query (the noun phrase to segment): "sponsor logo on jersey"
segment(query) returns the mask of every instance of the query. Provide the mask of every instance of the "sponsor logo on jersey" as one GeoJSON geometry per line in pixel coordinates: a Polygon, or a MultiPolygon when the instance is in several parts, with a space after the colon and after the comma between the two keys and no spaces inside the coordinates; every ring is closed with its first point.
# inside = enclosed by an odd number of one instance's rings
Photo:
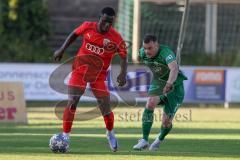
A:
{"type": "Polygon", "coordinates": [[[172,54],[171,56],[170,54],[168,57],[167,55],[166,61],[172,60],[173,58],[172,54]]]}
{"type": "Polygon", "coordinates": [[[100,55],[102,55],[104,52],[104,48],[102,48],[98,46],[88,43],[86,45],[86,49],[93,53],[100,55]]]}
{"type": "Polygon", "coordinates": [[[110,40],[108,39],[103,39],[103,46],[107,46],[110,42],[110,40]]]}
{"type": "Polygon", "coordinates": [[[90,39],[91,37],[90,33],[87,33],[88,38],[90,39]]]}
{"type": "Polygon", "coordinates": [[[113,41],[112,43],[109,39],[104,39],[103,41],[103,45],[105,50],[111,52],[116,52],[117,48],[117,43],[116,45],[113,41]]]}

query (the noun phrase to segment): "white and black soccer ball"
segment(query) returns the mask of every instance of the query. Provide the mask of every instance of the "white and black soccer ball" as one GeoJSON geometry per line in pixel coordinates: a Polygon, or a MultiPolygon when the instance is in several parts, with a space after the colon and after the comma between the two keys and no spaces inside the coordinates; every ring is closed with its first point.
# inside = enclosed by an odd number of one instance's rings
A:
{"type": "Polygon", "coordinates": [[[55,153],[59,152],[64,153],[68,151],[69,145],[69,141],[65,138],[64,137],[62,134],[56,134],[54,135],[50,138],[49,145],[51,151],[55,153]]]}

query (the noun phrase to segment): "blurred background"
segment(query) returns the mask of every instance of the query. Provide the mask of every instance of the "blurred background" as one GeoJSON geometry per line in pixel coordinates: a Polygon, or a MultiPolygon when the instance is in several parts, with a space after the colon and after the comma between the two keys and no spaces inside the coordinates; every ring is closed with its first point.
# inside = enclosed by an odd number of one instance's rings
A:
{"type": "MultiPolygon", "coordinates": [[[[117,10],[117,20],[115,26],[122,34],[127,42],[132,42],[134,7],[134,0],[104,0],[100,1],[94,0],[73,0],[70,2],[62,0],[41,0],[37,1],[29,0],[2,0],[1,7],[0,31],[1,35],[0,42],[1,62],[50,62],[49,57],[55,49],[59,48],[69,33],[84,21],[93,21],[98,20],[98,16],[101,9],[105,6],[110,6],[117,10]]],[[[192,0],[190,5],[190,10],[182,53],[182,65],[235,66],[239,66],[240,59],[239,54],[239,37],[240,32],[239,11],[240,4],[235,0],[222,0],[216,1],[196,0],[192,0]]],[[[184,11],[184,0],[142,0],[140,10],[140,34],[140,42],[145,33],[155,33],[159,38],[160,43],[167,44],[176,51],[183,11],[184,11]]],[[[81,41],[80,40],[67,51],[70,56],[75,55],[81,41]]]]}
{"type": "MultiPolygon", "coordinates": [[[[128,154],[139,155],[131,159],[146,158],[141,154],[128,152],[140,136],[141,130],[141,116],[136,113],[142,113],[146,100],[147,86],[151,80],[147,69],[134,64],[134,57],[141,46],[143,36],[147,33],[155,34],[158,38],[160,43],[167,45],[177,53],[181,25],[184,12],[186,13],[185,0],[0,0],[0,144],[0,158],[15,159],[9,155],[14,152],[17,156],[31,159],[35,153],[48,160],[49,152],[47,145],[48,139],[53,134],[61,131],[61,120],[56,115],[55,105],[67,99],[67,94],[59,92],[50,87],[49,82],[51,75],[62,64],[53,62],[52,58],[53,52],[62,45],[68,34],[85,21],[97,21],[102,8],[106,6],[112,7],[116,10],[117,18],[114,26],[121,34],[128,45],[129,63],[128,83],[125,87],[118,89],[113,84],[114,78],[109,75],[107,84],[110,91],[121,102],[116,110],[116,127],[120,137],[123,152],[119,152],[118,158],[129,159],[128,154]],[[146,84],[142,86],[137,86],[140,81],[146,84]],[[135,100],[140,102],[134,105],[135,100]],[[33,155],[29,155],[30,149],[33,155]]],[[[162,148],[160,152],[164,159],[180,158],[187,159],[196,158],[211,159],[239,157],[240,131],[239,125],[240,101],[240,0],[191,0],[188,7],[189,11],[185,23],[185,32],[183,36],[180,68],[189,79],[184,82],[186,95],[182,106],[179,111],[180,121],[175,120],[175,127],[169,144],[162,148]]],[[[74,139],[72,152],[87,155],[93,153],[104,159],[108,152],[107,148],[94,148],[93,144],[99,145],[104,142],[101,129],[105,127],[99,117],[90,121],[75,122],[74,139]]],[[[94,97],[82,96],[79,109],[88,110],[97,105],[94,97]]],[[[63,62],[74,56],[81,44],[81,36],[66,51],[63,62]]],[[[117,56],[111,68],[116,74],[119,68],[117,56]]],[[[153,128],[153,138],[158,132],[160,124],[156,123],[153,128]]],[[[155,153],[150,159],[159,158],[155,153]]],[[[74,154],[69,154],[69,158],[76,158],[74,154]]]]}

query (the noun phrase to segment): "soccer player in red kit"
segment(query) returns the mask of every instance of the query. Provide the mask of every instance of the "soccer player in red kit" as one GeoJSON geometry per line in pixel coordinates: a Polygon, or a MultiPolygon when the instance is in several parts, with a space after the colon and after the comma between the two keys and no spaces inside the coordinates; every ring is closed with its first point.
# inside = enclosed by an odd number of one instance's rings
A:
{"type": "Polygon", "coordinates": [[[111,7],[106,7],[102,9],[100,17],[98,22],[85,22],[73,31],[67,38],[61,48],[54,52],[54,57],[55,61],[60,61],[62,57],[64,52],[69,46],[79,36],[83,36],[82,45],[75,58],[71,75],[68,85],[69,98],[67,107],[64,109],[63,118],[63,136],[67,139],[69,139],[69,135],[71,131],[73,121],[77,105],[81,96],[82,96],[85,90],[87,83],[89,83],[93,93],[97,100],[99,108],[103,116],[104,121],[106,126],[107,133],[107,137],[111,150],[115,152],[118,147],[118,143],[113,130],[114,124],[114,115],[111,110],[110,103],[110,97],[109,92],[105,83],[108,68],[114,55],[117,53],[121,56],[120,61],[121,70],[117,78],[118,86],[124,86],[126,82],[127,56],[126,45],[121,36],[112,26],[115,18],[115,12],[111,7]]]}

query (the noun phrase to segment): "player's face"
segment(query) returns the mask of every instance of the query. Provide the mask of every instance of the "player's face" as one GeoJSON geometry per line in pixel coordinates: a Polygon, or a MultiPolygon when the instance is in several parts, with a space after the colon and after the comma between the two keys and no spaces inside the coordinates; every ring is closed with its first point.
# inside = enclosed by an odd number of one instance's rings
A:
{"type": "Polygon", "coordinates": [[[109,16],[105,14],[101,16],[99,20],[98,27],[98,31],[99,29],[100,33],[103,33],[108,32],[114,21],[114,16],[109,16]]]}
{"type": "Polygon", "coordinates": [[[156,42],[151,41],[148,43],[143,43],[143,45],[144,51],[147,57],[150,58],[154,57],[157,53],[158,51],[158,43],[156,42]]]}

